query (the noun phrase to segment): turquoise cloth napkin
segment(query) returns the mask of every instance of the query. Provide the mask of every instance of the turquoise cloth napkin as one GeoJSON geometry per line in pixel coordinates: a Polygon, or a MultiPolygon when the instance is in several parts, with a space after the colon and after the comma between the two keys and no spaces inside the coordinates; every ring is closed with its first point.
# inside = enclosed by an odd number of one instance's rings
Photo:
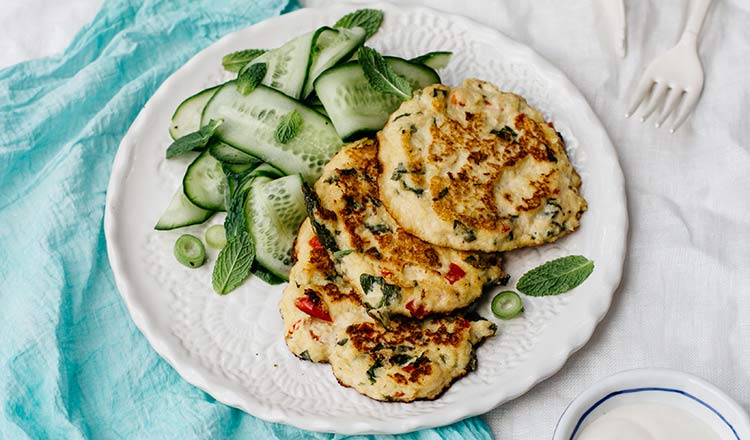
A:
{"type": "MultiPolygon", "coordinates": [[[[0,72],[0,439],[181,439],[204,438],[288,439],[344,437],[303,431],[284,425],[267,423],[218,402],[181,379],[175,371],[156,354],[134,326],[115,287],[106,252],[103,224],[105,193],[113,159],[121,139],[144,104],[164,80],[199,50],[226,34],[295,7],[280,0],[171,1],[167,0],[111,0],[106,2],[91,24],[85,27],[62,55],[20,64],[0,72]]],[[[482,419],[474,418],[447,427],[404,435],[408,439],[479,439],[492,438],[482,419]]]]}

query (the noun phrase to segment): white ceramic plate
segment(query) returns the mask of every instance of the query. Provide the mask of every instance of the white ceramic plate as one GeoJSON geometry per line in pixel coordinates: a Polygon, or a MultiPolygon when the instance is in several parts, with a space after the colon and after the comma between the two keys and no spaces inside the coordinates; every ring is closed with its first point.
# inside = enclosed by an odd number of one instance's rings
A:
{"type": "MultiPolygon", "coordinates": [[[[161,86],[138,116],[120,145],[110,180],[105,217],[108,253],[118,287],[135,323],[155,349],[186,380],[220,400],[268,421],[281,422],[312,430],[345,433],[398,433],[446,424],[487,411],[519,395],[560,369],[570,354],[585,344],[606,312],[621,276],[627,232],[627,215],[622,172],[609,137],[583,97],[564,75],[528,48],[470,20],[421,8],[397,7],[386,3],[368,6],[385,10],[384,26],[368,44],[387,54],[411,57],[432,50],[453,50],[453,61],[441,75],[444,83],[455,85],[468,76],[484,79],[523,95],[552,121],[565,138],[571,159],[583,178],[582,192],[590,205],[579,231],[554,244],[508,254],[507,272],[513,276],[511,286],[524,271],[552,258],[578,253],[594,260],[597,268],[584,284],[568,294],[545,298],[525,298],[525,316],[508,322],[499,322],[499,334],[478,349],[478,368],[436,400],[406,404],[376,402],[338,385],[328,366],[300,361],[286,350],[278,308],[281,287],[270,287],[254,278],[226,297],[217,296],[209,286],[214,253],[209,253],[209,263],[193,271],[178,265],[171,252],[175,238],[187,231],[202,235],[205,225],[167,232],[153,231],[153,226],[180,182],[187,160],[164,160],[164,150],[170,142],[167,131],[173,110],[187,96],[229,78],[219,64],[223,54],[250,47],[273,48],[298,34],[335,21],[356,6],[342,4],[320,9],[305,9],[272,19],[225,37],[190,60],[161,86]]],[[[480,304],[479,313],[491,319],[488,296],[480,304]]],[[[220,223],[221,217],[214,217],[208,224],[220,223]]]]}

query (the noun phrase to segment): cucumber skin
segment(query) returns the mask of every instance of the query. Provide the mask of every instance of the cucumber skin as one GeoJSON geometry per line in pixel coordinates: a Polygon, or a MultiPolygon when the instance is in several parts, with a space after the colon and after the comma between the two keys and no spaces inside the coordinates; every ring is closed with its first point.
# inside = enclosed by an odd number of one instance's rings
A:
{"type": "Polygon", "coordinates": [[[197,118],[197,126],[190,127],[186,130],[182,128],[185,125],[175,127],[175,119],[180,116],[181,112],[188,111],[184,107],[197,99],[203,99],[206,95],[210,94],[203,106],[204,108],[213,95],[222,85],[218,85],[203,90],[187,98],[180,103],[173,114],[170,120],[169,134],[172,139],[175,140],[180,137],[191,132],[197,131],[200,127],[201,116],[202,114],[202,108],[201,113],[197,118]]]}

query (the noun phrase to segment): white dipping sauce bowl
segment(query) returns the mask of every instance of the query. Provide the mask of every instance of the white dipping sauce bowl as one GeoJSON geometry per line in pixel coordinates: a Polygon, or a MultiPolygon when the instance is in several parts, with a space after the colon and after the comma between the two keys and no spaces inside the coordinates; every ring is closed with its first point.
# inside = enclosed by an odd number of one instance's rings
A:
{"type": "Polygon", "coordinates": [[[721,440],[750,440],[750,421],[746,412],[735,402],[714,386],[700,378],[686,373],[667,369],[648,368],[623,371],[608,377],[592,386],[571,402],[559,420],[553,435],[553,440],[575,440],[586,427],[603,414],[619,406],[640,403],[649,403],[670,405],[687,412],[703,422],[714,431],[721,440]]]}

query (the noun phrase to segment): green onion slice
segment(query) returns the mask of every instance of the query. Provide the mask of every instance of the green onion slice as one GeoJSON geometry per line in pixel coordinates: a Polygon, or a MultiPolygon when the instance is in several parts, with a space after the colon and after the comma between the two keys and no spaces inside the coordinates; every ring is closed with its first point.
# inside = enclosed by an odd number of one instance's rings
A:
{"type": "Polygon", "coordinates": [[[204,245],[197,237],[189,234],[185,234],[180,236],[175,243],[174,254],[178,262],[189,268],[196,268],[202,266],[206,257],[204,245]]]}
{"type": "Polygon", "coordinates": [[[511,319],[519,315],[523,310],[523,305],[520,297],[515,291],[504,291],[497,294],[492,300],[491,307],[493,314],[499,318],[504,320],[511,319]]]}

